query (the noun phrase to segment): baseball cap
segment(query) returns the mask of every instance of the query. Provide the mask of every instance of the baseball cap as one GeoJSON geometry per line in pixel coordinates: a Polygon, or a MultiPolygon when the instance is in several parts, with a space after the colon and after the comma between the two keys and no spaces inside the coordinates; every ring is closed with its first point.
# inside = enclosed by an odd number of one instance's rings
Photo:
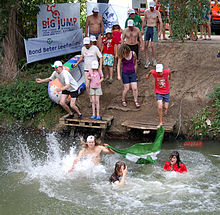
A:
{"type": "Polygon", "coordinates": [[[133,9],[129,9],[128,11],[128,15],[136,13],[135,12],[135,10],[133,9]]]}
{"type": "Polygon", "coordinates": [[[90,38],[89,37],[85,37],[83,41],[84,46],[86,44],[90,44],[90,38]]]}
{"type": "Polygon", "coordinates": [[[163,72],[163,64],[157,64],[156,67],[156,72],[158,73],[159,72],[163,72]]]}
{"type": "Polygon", "coordinates": [[[95,7],[94,7],[92,11],[93,12],[99,12],[99,8],[95,7]]]}
{"type": "Polygon", "coordinates": [[[53,65],[50,65],[55,68],[56,68],[60,66],[64,66],[63,65],[61,61],[55,61],[53,65]]]}
{"type": "Polygon", "coordinates": [[[93,42],[97,41],[96,37],[93,35],[90,36],[90,41],[93,42]]]}
{"type": "Polygon", "coordinates": [[[91,68],[94,69],[98,69],[99,65],[98,61],[92,61],[91,68]]]}
{"type": "Polygon", "coordinates": [[[149,7],[155,7],[155,2],[154,1],[150,1],[149,3],[149,7]]]}
{"type": "Polygon", "coordinates": [[[95,140],[95,137],[92,135],[91,135],[87,137],[87,142],[91,142],[95,140]]]}
{"type": "Polygon", "coordinates": [[[128,19],[127,25],[128,27],[133,26],[134,26],[134,22],[131,18],[129,21],[128,19]]]}
{"type": "Polygon", "coordinates": [[[106,29],[106,35],[108,33],[112,33],[112,30],[109,28],[106,29]]]}

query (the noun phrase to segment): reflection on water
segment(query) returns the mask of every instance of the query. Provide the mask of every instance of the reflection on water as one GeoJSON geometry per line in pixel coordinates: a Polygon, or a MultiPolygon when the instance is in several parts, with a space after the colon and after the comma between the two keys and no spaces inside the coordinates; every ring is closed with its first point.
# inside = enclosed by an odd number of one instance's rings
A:
{"type": "MultiPolygon", "coordinates": [[[[10,214],[219,214],[220,194],[220,184],[219,180],[220,166],[220,147],[218,143],[205,143],[203,148],[184,148],[182,143],[170,142],[164,143],[161,151],[155,164],[143,165],[137,165],[128,161],[123,159],[120,155],[103,155],[103,164],[95,165],[88,160],[83,160],[78,163],[73,173],[67,173],[81,146],[75,143],[73,139],[60,137],[54,134],[49,134],[44,137],[39,136],[15,134],[13,135],[1,135],[0,144],[0,161],[1,165],[0,180],[0,213],[5,215],[10,214]],[[170,152],[175,149],[179,151],[181,159],[186,165],[188,169],[187,173],[181,174],[174,172],[167,172],[163,171],[164,162],[168,159],[170,152]],[[108,179],[114,170],[114,165],[119,160],[124,160],[128,166],[128,173],[125,187],[119,187],[109,184],[108,179]]],[[[119,147],[125,147],[127,143],[123,142],[107,142],[114,146],[119,147]]]]}

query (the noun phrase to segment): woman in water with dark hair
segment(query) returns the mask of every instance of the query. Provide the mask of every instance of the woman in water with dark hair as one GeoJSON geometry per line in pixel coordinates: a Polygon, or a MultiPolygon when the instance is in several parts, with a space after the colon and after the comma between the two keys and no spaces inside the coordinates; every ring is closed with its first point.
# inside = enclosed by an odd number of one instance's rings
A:
{"type": "Polygon", "coordinates": [[[123,186],[124,185],[127,173],[127,167],[124,162],[120,161],[118,161],[115,165],[115,170],[114,172],[109,179],[110,182],[120,186],[123,186]],[[122,177],[121,179],[120,181],[120,177],[122,177]]]}
{"type": "Polygon", "coordinates": [[[164,168],[165,170],[170,171],[174,171],[182,173],[183,172],[187,172],[187,170],[186,166],[182,163],[180,159],[179,154],[177,151],[173,151],[170,155],[170,161],[166,161],[164,168]]]}

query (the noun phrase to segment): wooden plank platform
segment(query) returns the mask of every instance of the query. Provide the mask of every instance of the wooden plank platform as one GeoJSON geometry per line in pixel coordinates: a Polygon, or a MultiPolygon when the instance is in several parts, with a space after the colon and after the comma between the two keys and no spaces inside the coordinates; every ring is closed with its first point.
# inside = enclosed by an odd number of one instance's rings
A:
{"type": "MultiPolygon", "coordinates": [[[[149,133],[151,129],[152,130],[157,130],[158,121],[157,123],[155,122],[151,122],[137,121],[139,122],[135,121],[130,121],[126,120],[126,121],[121,124],[121,125],[126,127],[129,130],[133,128],[136,129],[144,130],[143,133],[149,133]]],[[[173,122],[169,122],[167,123],[165,122],[163,126],[164,126],[166,132],[171,132],[173,129],[175,125],[176,121],[171,121],[173,122]]]]}
{"type": "Polygon", "coordinates": [[[92,128],[103,129],[107,129],[105,128],[110,127],[114,118],[113,116],[109,115],[103,115],[102,120],[101,120],[93,119],[95,120],[89,119],[89,116],[83,116],[83,118],[84,119],[80,120],[76,118],[70,119],[65,119],[66,116],[68,116],[68,114],[59,119],[60,124],[67,125],[65,126],[77,127],[92,128]]]}

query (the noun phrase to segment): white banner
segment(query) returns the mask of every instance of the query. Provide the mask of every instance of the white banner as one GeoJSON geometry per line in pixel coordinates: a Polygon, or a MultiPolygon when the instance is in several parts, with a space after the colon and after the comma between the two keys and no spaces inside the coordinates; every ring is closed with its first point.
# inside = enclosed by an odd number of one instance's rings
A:
{"type": "Polygon", "coordinates": [[[104,30],[107,28],[111,28],[113,24],[118,23],[123,30],[125,27],[125,22],[128,16],[128,7],[125,7],[114,5],[102,3],[87,3],[87,16],[92,15],[92,10],[94,7],[98,7],[99,9],[99,14],[102,15],[103,19],[103,24],[104,30]]]}
{"type": "Polygon", "coordinates": [[[40,10],[37,17],[37,31],[38,37],[48,36],[60,34],[65,33],[65,32],[75,30],[80,28],[80,3],[63,3],[61,4],[47,4],[41,5],[39,6],[40,10]]]}
{"type": "Polygon", "coordinates": [[[80,29],[58,35],[44,37],[36,38],[32,38],[25,40],[24,39],[26,53],[27,63],[29,63],[45,59],[62,55],[76,52],[81,51],[81,49],[83,45],[83,39],[82,30],[80,29]]]}

